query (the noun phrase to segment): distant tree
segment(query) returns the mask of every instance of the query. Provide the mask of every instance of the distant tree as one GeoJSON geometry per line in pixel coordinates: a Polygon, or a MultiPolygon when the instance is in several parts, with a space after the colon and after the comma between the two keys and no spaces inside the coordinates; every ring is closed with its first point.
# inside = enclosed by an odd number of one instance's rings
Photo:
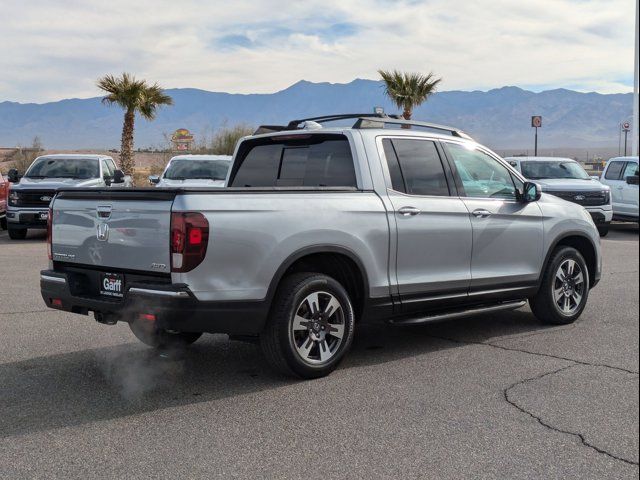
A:
{"type": "Polygon", "coordinates": [[[35,136],[32,141],[32,148],[37,152],[43,150],[43,144],[39,136],[35,136]]]}
{"type": "Polygon", "coordinates": [[[385,85],[385,93],[397,106],[403,110],[403,118],[410,121],[414,109],[426,101],[431,94],[435,93],[437,85],[441,82],[441,78],[434,77],[433,73],[426,74],[401,72],[396,70],[392,71],[378,70],[379,73],[385,85]]]}
{"type": "Polygon", "coordinates": [[[225,155],[233,155],[238,140],[253,133],[255,129],[249,125],[243,124],[239,124],[229,127],[225,125],[216,132],[213,136],[208,150],[210,154],[225,155]]]}
{"type": "Polygon", "coordinates": [[[9,156],[9,161],[13,163],[13,168],[16,168],[20,174],[24,174],[43,149],[43,144],[39,137],[35,136],[32,141],[31,147],[26,147],[18,146],[16,150],[9,156]]]}
{"type": "Polygon", "coordinates": [[[165,94],[163,89],[156,83],[152,85],[143,80],[138,80],[131,74],[123,73],[121,77],[116,77],[112,75],[107,75],[97,80],[97,86],[108,94],[101,100],[108,105],[116,104],[125,110],[121,141],[120,158],[120,167],[127,175],[134,175],[135,163],[133,155],[135,114],[137,113],[147,120],[151,120],[155,118],[158,107],[164,105],[172,105],[173,101],[171,97],[165,94]]]}

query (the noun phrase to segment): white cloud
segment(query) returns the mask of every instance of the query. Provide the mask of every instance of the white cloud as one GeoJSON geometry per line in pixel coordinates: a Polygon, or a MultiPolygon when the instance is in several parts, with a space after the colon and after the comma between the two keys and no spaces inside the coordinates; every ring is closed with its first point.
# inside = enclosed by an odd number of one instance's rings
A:
{"type": "Polygon", "coordinates": [[[396,68],[415,71],[433,71],[444,78],[441,89],[485,89],[505,85],[565,87],[606,92],[631,90],[633,62],[633,2],[626,0],[482,0],[458,2],[443,0],[417,1],[372,0],[309,0],[302,2],[262,0],[158,2],[153,0],[96,2],[76,0],[44,1],[3,0],[4,20],[2,30],[3,51],[0,56],[0,100],[44,101],[70,97],[96,96],[95,79],[103,74],[128,71],[170,87],[189,87],[232,92],[270,92],[285,88],[298,80],[346,82],[358,77],[377,78],[377,68],[396,68]]]}

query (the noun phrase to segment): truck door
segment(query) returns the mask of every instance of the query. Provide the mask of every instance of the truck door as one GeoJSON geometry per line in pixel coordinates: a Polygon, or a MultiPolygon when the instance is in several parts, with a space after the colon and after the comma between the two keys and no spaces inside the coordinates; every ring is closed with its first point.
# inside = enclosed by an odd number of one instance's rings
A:
{"type": "Polygon", "coordinates": [[[468,212],[462,200],[455,193],[451,178],[447,178],[439,150],[435,142],[424,138],[390,137],[381,140],[383,167],[388,173],[388,195],[394,210],[397,240],[396,278],[403,311],[407,312],[423,310],[443,298],[445,291],[447,297],[466,297],[471,277],[472,230],[468,212]]]}
{"type": "Polygon", "coordinates": [[[543,260],[543,224],[541,211],[537,203],[522,203],[516,200],[516,182],[521,183],[498,159],[478,148],[451,142],[443,142],[451,160],[454,173],[461,188],[464,202],[467,208],[473,231],[473,256],[472,254],[470,296],[494,290],[528,288],[535,284],[540,274],[543,260]]]}

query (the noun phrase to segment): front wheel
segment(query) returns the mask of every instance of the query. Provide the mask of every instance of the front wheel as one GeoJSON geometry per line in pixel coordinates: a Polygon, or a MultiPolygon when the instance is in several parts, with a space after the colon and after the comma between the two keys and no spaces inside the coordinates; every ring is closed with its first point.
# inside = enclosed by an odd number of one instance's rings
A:
{"type": "Polygon", "coordinates": [[[599,226],[597,227],[600,237],[606,237],[608,234],[610,229],[609,225],[605,225],[607,226],[599,226]]]}
{"type": "Polygon", "coordinates": [[[321,377],[329,374],[336,368],[350,347],[353,339],[355,319],[349,295],[342,285],[334,279],[326,275],[313,273],[300,273],[288,276],[278,288],[270,317],[264,330],[260,336],[261,348],[267,360],[272,367],[285,375],[308,379],[321,377]]]}
{"type": "Polygon", "coordinates": [[[146,320],[137,319],[129,323],[130,328],[134,335],[143,343],[151,347],[158,348],[183,348],[193,343],[200,338],[203,333],[181,332],[159,329],[155,326],[154,322],[146,320]]]}
{"type": "Polygon", "coordinates": [[[2,217],[4,218],[0,218],[0,229],[3,230],[7,230],[7,221],[6,217],[2,217]]]}
{"type": "Polygon", "coordinates": [[[553,254],[546,268],[538,294],[529,300],[530,306],[535,316],[543,322],[553,324],[569,324],[578,319],[586,305],[589,292],[589,272],[583,256],[574,247],[559,247],[553,254]]]}

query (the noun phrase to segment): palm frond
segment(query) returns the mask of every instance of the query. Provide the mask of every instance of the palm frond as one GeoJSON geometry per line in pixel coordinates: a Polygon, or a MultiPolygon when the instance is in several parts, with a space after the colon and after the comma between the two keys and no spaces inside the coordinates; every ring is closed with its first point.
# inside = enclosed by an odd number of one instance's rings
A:
{"type": "Polygon", "coordinates": [[[433,73],[426,74],[401,72],[397,70],[390,71],[380,70],[378,72],[383,80],[385,87],[385,92],[398,108],[402,109],[406,112],[410,112],[416,107],[423,103],[431,94],[435,93],[438,84],[440,83],[441,79],[435,77],[433,73]]]}

